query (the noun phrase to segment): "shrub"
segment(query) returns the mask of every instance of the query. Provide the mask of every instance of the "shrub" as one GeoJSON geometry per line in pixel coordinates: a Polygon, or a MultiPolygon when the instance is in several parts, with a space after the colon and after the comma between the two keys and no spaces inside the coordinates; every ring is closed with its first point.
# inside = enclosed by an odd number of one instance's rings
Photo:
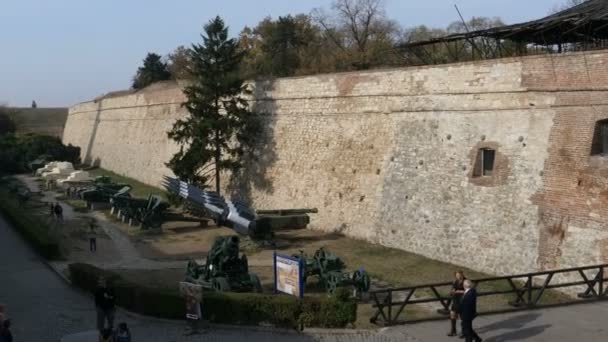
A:
{"type": "Polygon", "coordinates": [[[55,137],[32,134],[21,135],[11,134],[0,135],[0,158],[3,162],[0,165],[0,172],[13,173],[17,173],[29,171],[27,164],[41,155],[48,155],[54,160],[68,161],[77,164],[80,159],[80,148],[70,145],[64,146],[59,138],[55,137]]]}
{"type": "Polygon", "coordinates": [[[14,133],[16,130],[16,126],[14,122],[10,117],[9,115],[9,111],[7,108],[0,106],[0,135],[2,135],[10,133],[14,133]]]}
{"type": "MultiPolygon", "coordinates": [[[[356,301],[342,296],[307,298],[301,301],[294,297],[283,295],[275,295],[248,293],[228,293],[204,292],[202,310],[204,318],[215,323],[256,325],[264,323],[282,327],[296,328],[302,325],[308,327],[343,327],[356,320],[356,301]]],[[[138,313],[162,318],[181,319],[185,318],[185,301],[180,296],[177,290],[173,291],[165,289],[148,288],[127,281],[115,273],[103,270],[87,264],[76,263],[69,265],[71,281],[74,285],[92,292],[96,289],[98,278],[105,277],[115,290],[118,305],[138,313]]]]}
{"type": "Polygon", "coordinates": [[[3,215],[26,240],[38,254],[47,259],[59,259],[61,256],[60,247],[54,238],[49,234],[47,225],[38,217],[24,211],[16,200],[11,195],[4,191],[0,192],[0,211],[3,215]]]}

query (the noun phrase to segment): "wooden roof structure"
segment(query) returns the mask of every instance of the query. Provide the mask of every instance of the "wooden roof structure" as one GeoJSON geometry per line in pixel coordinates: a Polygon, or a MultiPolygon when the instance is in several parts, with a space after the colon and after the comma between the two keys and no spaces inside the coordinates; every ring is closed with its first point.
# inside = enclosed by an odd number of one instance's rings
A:
{"type": "Polygon", "coordinates": [[[492,38],[498,40],[508,40],[523,44],[550,45],[558,45],[572,43],[590,42],[608,39],[608,0],[589,0],[581,4],[537,20],[522,23],[463,33],[459,33],[433,39],[402,44],[401,48],[420,47],[440,43],[445,43],[462,40],[469,41],[479,37],[492,38]]]}

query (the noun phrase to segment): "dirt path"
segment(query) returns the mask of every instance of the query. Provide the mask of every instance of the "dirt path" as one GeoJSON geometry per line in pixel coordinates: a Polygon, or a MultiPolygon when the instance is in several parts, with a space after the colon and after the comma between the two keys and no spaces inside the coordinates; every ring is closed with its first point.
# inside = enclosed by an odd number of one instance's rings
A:
{"type": "MultiPolygon", "coordinates": [[[[81,252],[83,248],[76,248],[76,252],[72,252],[68,261],[54,262],[54,266],[62,270],[67,269],[67,265],[72,262],[86,262],[104,269],[127,269],[150,270],[175,269],[185,269],[186,261],[161,261],[144,258],[129,238],[119,228],[116,223],[112,222],[101,212],[95,211],[83,213],[77,213],[69,204],[57,199],[60,195],[53,191],[41,190],[39,184],[33,176],[21,175],[16,177],[25,184],[32,193],[38,193],[42,196],[40,201],[47,203],[59,203],[63,206],[64,226],[79,225],[80,230],[86,232],[86,222],[95,221],[98,227],[102,229],[101,236],[98,240],[98,253],[81,252]]],[[[65,233],[63,238],[69,238],[69,234],[65,233]]]]}

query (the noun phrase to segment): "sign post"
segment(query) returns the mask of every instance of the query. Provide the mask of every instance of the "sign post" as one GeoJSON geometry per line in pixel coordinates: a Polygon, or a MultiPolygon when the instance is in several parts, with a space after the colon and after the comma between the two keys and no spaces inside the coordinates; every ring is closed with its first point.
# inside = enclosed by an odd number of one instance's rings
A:
{"type": "Polygon", "coordinates": [[[280,292],[295,296],[302,300],[304,292],[303,275],[303,267],[301,259],[278,254],[275,252],[273,256],[274,264],[274,284],[275,292],[280,292]]]}
{"type": "Polygon", "coordinates": [[[202,318],[202,311],[201,307],[202,301],[203,290],[201,285],[185,282],[179,282],[180,290],[180,294],[185,298],[186,306],[186,318],[191,328],[190,334],[194,334],[198,333],[198,323],[202,318]]]}

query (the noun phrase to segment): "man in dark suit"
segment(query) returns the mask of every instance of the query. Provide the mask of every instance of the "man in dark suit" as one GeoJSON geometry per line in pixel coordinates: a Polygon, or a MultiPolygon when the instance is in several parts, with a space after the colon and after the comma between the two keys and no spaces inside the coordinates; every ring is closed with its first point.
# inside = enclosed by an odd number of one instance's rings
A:
{"type": "Polygon", "coordinates": [[[477,334],[474,330],[472,325],[475,318],[477,314],[476,312],[477,300],[477,295],[476,291],[473,287],[473,283],[468,279],[463,282],[463,286],[465,290],[464,294],[461,300],[460,309],[461,310],[460,314],[462,326],[462,332],[465,337],[465,342],[481,342],[482,340],[477,334]]]}

